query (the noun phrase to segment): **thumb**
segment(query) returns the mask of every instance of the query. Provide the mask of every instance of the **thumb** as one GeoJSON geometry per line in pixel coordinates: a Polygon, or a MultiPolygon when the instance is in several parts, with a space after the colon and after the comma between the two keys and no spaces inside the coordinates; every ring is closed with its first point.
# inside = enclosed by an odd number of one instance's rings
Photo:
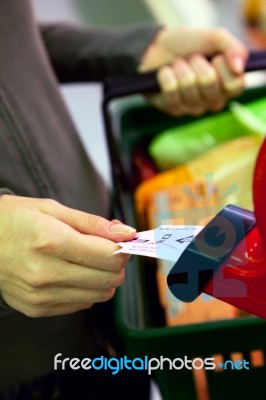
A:
{"type": "Polygon", "coordinates": [[[136,231],[135,229],[122,223],[118,220],[114,220],[110,221],[102,217],[80,211],[64,206],[57,202],[52,200],[42,200],[39,210],[40,211],[53,217],[65,223],[81,233],[105,238],[115,242],[132,240],[135,237],[136,231]]]}

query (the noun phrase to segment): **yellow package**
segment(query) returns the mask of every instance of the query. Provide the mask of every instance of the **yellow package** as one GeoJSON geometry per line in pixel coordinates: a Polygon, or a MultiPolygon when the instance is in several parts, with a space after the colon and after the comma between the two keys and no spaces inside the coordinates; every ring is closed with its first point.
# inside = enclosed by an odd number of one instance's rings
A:
{"type": "MultiPolygon", "coordinates": [[[[228,203],[236,204],[244,208],[253,209],[252,196],[252,188],[253,172],[256,158],[263,138],[256,136],[246,136],[229,141],[207,152],[188,163],[171,170],[160,173],[144,182],[138,186],[134,194],[135,206],[140,227],[142,230],[154,228],[154,215],[156,212],[158,200],[162,202],[162,198],[172,204],[166,207],[169,208],[193,209],[195,204],[195,199],[198,204],[202,201],[204,196],[210,197],[210,193],[205,192],[205,196],[193,193],[196,186],[203,188],[206,182],[206,178],[212,181],[216,192],[216,202],[223,204],[228,203]],[[193,184],[193,189],[189,189],[189,184],[193,184]]],[[[197,224],[197,222],[192,211],[190,214],[192,221],[188,223],[197,224]]]]}

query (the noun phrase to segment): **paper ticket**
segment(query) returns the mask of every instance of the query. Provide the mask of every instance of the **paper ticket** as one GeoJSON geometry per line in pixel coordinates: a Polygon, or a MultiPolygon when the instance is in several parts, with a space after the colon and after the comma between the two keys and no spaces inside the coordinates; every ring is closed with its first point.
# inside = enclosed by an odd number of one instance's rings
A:
{"type": "Polygon", "coordinates": [[[153,230],[138,232],[133,240],[125,242],[116,243],[122,247],[114,253],[124,253],[158,258],[159,259],[163,259],[171,261],[176,261],[180,256],[189,244],[204,226],[195,226],[191,225],[187,226],[181,225],[162,225],[153,230]]]}

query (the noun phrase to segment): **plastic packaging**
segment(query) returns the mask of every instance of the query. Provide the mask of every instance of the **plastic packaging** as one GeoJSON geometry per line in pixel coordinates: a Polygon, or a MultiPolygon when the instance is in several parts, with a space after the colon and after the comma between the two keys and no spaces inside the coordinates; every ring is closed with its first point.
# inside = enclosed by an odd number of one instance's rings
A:
{"type": "Polygon", "coordinates": [[[264,99],[259,101],[251,102],[247,107],[237,103],[232,103],[232,109],[216,115],[209,116],[182,126],[169,129],[156,136],[150,144],[148,151],[157,166],[162,170],[170,169],[187,162],[193,159],[206,151],[215,147],[224,142],[240,137],[252,134],[257,134],[261,135],[266,132],[266,119],[265,114],[266,102],[264,99]]]}
{"type": "MultiPolygon", "coordinates": [[[[210,150],[186,164],[180,166],[165,172],[160,173],[152,178],[144,182],[138,186],[135,192],[135,200],[136,210],[141,228],[153,228],[159,221],[154,222],[154,217],[158,203],[158,199],[163,193],[164,198],[164,202],[171,201],[171,210],[178,209],[184,210],[189,208],[192,220],[185,223],[198,224],[199,222],[192,219],[195,214],[195,199],[200,205],[200,197],[195,191],[195,186],[202,188],[206,182],[206,177],[211,180],[216,192],[218,201],[223,205],[226,203],[236,204],[244,208],[253,209],[251,187],[252,183],[253,171],[256,157],[263,139],[262,137],[252,135],[238,138],[222,144],[210,150]]],[[[209,192],[204,194],[209,197],[209,192]]]]}

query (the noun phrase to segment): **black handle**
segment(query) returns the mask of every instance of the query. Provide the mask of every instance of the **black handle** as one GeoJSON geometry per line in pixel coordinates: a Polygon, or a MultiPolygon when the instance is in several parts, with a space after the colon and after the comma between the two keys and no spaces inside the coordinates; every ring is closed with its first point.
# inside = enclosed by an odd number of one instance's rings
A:
{"type": "MultiPolygon", "coordinates": [[[[115,98],[141,93],[152,93],[160,91],[159,85],[156,78],[156,71],[152,71],[152,72],[140,74],[135,74],[130,76],[120,77],[110,77],[106,80],[105,85],[105,97],[107,101],[115,98]]],[[[247,62],[245,68],[245,72],[257,71],[262,70],[266,70],[266,51],[264,50],[262,51],[251,51],[247,62]]]]}
{"type": "Polygon", "coordinates": [[[105,98],[111,99],[125,96],[134,94],[154,92],[158,92],[160,89],[156,77],[156,71],[152,71],[152,72],[140,74],[136,74],[128,76],[110,77],[106,80],[105,85],[105,98]]]}
{"type": "Polygon", "coordinates": [[[246,64],[245,68],[245,72],[249,72],[256,71],[266,70],[266,52],[265,50],[262,50],[258,51],[252,51],[249,53],[249,57],[246,64]]]}
{"type": "MultiPolygon", "coordinates": [[[[102,107],[105,129],[111,158],[113,179],[116,189],[116,202],[119,204],[122,196],[120,191],[132,192],[131,184],[127,178],[123,168],[122,163],[115,139],[112,130],[112,126],[108,109],[108,106],[111,100],[122,97],[142,93],[150,93],[159,92],[160,89],[156,77],[156,71],[152,71],[152,72],[140,74],[136,74],[132,76],[116,77],[109,77],[104,84],[104,91],[102,107]]],[[[246,64],[245,71],[247,72],[251,71],[266,70],[266,51],[256,51],[254,52],[250,52],[249,58],[246,64]]],[[[122,215],[123,205],[118,205],[122,215]]]]}

